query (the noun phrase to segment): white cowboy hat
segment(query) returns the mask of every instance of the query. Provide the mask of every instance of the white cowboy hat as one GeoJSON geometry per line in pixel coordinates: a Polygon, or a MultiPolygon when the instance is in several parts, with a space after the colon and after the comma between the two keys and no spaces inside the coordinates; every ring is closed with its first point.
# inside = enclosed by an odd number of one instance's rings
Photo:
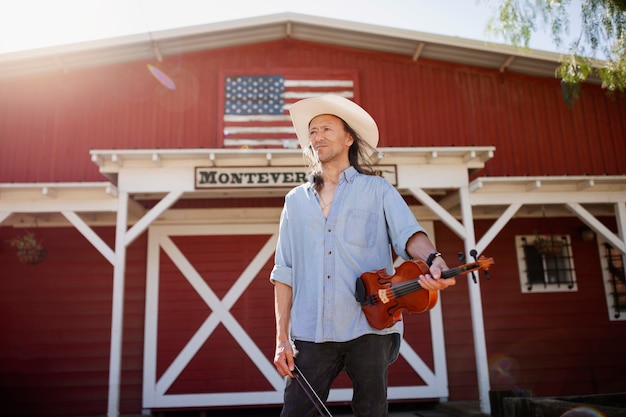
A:
{"type": "Polygon", "coordinates": [[[371,115],[358,105],[352,101],[341,96],[335,95],[324,95],[318,97],[303,99],[293,104],[289,109],[293,125],[295,129],[298,140],[302,149],[306,149],[310,145],[309,130],[309,124],[312,119],[318,115],[327,114],[334,115],[342,119],[366,142],[375,149],[379,140],[379,133],[377,125],[371,115]]]}

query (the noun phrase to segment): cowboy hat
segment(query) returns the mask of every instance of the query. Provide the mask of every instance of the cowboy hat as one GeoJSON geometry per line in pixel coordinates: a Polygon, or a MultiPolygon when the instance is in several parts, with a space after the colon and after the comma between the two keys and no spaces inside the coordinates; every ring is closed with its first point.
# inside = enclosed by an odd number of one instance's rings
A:
{"type": "Polygon", "coordinates": [[[295,129],[298,140],[302,149],[306,149],[310,145],[309,130],[309,124],[312,119],[318,115],[327,114],[337,116],[343,120],[366,142],[373,148],[377,146],[379,138],[379,133],[377,125],[371,115],[358,105],[352,101],[341,96],[335,95],[323,95],[318,97],[303,99],[293,104],[289,109],[293,125],[295,129]]]}

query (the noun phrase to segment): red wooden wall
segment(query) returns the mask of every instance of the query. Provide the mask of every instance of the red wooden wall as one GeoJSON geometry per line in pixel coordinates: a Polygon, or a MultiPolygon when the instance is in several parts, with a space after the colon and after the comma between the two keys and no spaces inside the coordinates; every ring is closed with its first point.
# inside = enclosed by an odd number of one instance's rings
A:
{"type": "MultiPolygon", "coordinates": [[[[495,263],[490,272],[490,280],[482,279],[480,283],[492,390],[530,389],[537,396],[552,396],[622,392],[626,386],[626,359],[623,354],[623,347],[626,342],[626,321],[609,321],[596,240],[584,242],[577,231],[581,221],[572,218],[550,219],[554,233],[567,234],[571,237],[578,291],[557,293],[521,293],[514,236],[532,234],[538,227],[536,219],[512,220],[486,249],[483,255],[495,258],[495,263]]],[[[442,293],[442,301],[450,383],[450,400],[477,397],[468,289],[467,279],[457,279],[457,286],[442,293]]],[[[445,226],[438,222],[436,229],[438,248],[443,248],[449,265],[454,265],[456,249],[462,248],[462,242],[445,226]]],[[[492,222],[480,220],[475,222],[477,236],[481,236],[492,222]]],[[[614,219],[603,219],[609,226],[614,219]]]]}
{"type": "MultiPolygon", "coordinates": [[[[104,415],[107,409],[113,268],[97,250],[74,228],[39,228],[36,233],[43,238],[48,254],[43,263],[33,266],[19,263],[14,250],[5,243],[18,233],[12,228],[1,227],[0,232],[0,334],[0,416],[45,416],[104,415]]],[[[145,266],[146,238],[141,236],[128,250],[127,263],[120,411],[126,414],[138,414],[141,410],[144,311],[145,307],[145,266]]],[[[96,232],[113,248],[114,228],[95,228],[96,232]]]]}
{"type": "Polygon", "coordinates": [[[89,149],[168,148],[222,148],[217,130],[222,111],[218,105],[222,75],[239,71],[257,71],[261,73],[280,73],[281,69],[335,70],[358,71],[358,93],[361,102],[379,122],[382,146],[437,146],[496,145],[496,156],[480,174],[496,175],[625,174],[626,136],[626,101],[623,97],[611,99],[597,86],[583,85],[583,98],[570,110],[561,99],[559,81],[421,59],[414,63],[409,57],[289,40],[278,41],[169,57],[163,62],[135,62],[62,74],[0,81],[0,182],[69,181],[103,180],[88,155],[89,149]],[[155,64],[176,82],[177,90],[170,90],[159,83],[145,66],[149,63],[155,64]]]}

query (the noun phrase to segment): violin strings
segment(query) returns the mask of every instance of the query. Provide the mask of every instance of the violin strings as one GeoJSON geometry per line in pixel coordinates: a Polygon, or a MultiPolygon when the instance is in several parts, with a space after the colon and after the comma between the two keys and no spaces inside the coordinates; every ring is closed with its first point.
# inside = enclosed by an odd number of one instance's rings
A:
{"type": "MultiPolygon", "coordinates": [[[[401,297],[422,289],[421,285],[419,283],[417,278],[409,281],[403,282],[391,287],[390,289],[385,290],[388,298],[396,298],[401,297]]],[[[472,263],[459,267],[452,268],[448,270],[442,272],[442,278],[450,278],[471,270],[476,268],[476,264],[472,263]]]]}

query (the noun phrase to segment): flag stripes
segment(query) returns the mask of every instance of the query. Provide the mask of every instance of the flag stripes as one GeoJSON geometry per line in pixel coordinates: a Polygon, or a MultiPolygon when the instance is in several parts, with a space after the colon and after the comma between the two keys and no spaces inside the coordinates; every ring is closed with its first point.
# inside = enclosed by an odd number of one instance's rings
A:
{"type": "Polygon", "coordinates": [[[234,75],[225,77],[225,91],[223,121],[223,142],[225,147],[273,147],[296,148],[298,144],[288,111],[289,107],[298,100],[326,94],[334,94],[353,99],[354,95],[354,81],[352,77],[344,75],[335,79],[303,79],[299,77],[292,77],[276,75],[234,75]]]}

